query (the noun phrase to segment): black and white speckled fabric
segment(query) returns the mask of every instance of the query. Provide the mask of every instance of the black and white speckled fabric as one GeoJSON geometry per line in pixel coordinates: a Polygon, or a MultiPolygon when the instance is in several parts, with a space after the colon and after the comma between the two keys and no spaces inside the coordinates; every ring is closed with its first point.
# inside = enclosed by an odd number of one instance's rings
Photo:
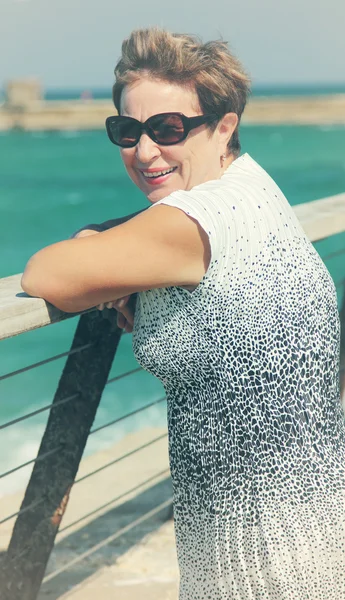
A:
{"type": "Polygon", "coordinates": [[[133,336],[134,352],[141,365],[161,380],[167,392],[170,465],[174,490],[174,511],[177,548],[180,571],[180,600],[345,600],[345,431],[339,391],[339,319],[334,285],[326,268],[304,233],[285,197],[267,173],[247,153],[233,162],[220,180],[206,183],[187,191],[178,191],[152,206],[163,203],[178,207],[197,220],[208,233],[212,256],[208,270],[198,287],[192,292],[182,288],[153,289],[138,295],[133,336]]]}

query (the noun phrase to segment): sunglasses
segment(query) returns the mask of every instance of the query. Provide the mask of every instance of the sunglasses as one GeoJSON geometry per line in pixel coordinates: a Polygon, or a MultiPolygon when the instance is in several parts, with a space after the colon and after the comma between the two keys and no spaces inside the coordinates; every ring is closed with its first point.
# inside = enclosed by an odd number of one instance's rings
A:
{"type": "Polygon", "coordinates": [[[176,144],[184,140],[192,129],[196,128],[203,124],[212,122],[219,119],[218,115],[212,114],[193,117],[187,117],[183,114],[178,112],[170,112],[157,114],[152,116],[143,123],[131,117],[125,116],[111,116],[106,119],[106,129],[111,142],[124,148],[130,148],[137,145],[142,134],[144,132],[155,142],[161,145],[171,145],[176,144]]]}

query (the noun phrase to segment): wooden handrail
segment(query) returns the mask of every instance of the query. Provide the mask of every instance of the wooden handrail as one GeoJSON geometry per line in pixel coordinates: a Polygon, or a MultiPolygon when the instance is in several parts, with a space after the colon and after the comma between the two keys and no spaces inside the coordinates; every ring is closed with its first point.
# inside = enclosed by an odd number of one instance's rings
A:
{"type": "Polygon", "coordinates": [[[345,193],[340,194],[309,202],[296,205],[293,208],[307,235],[312,242],[318,241],[345,231],[345,193]]]}
{"type": "Polygon", "coordinates": [[[37,298],[29,297],[22,289],[20,284],[21,278],[21,274],[17,274],[12,276],[0,279],[0,340],[15,336],[19,334],[67,319],[82,313],[65,313],[61,311],[41,298],[37,298]]]}

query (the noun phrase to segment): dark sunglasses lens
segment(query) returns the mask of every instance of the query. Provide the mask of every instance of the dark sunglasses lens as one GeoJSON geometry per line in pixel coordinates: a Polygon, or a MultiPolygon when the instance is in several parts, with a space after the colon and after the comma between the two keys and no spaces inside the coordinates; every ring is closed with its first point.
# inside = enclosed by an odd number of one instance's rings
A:
{"type": "Polygon", "coordinates": [[[130,147],[135,145],[138,141],[140,133],[140,130],[137,123],[129,118],[121,117],[110,122],[109,126],[110,132],[114,142],[119,145],[123,147],[130,147]]]}
{"type": "Polygon", "coordinates": [[[157,115],[149,119],[148,125],[155,137],[158,143],[162,143],[167,145],[177,143],[183,139],[185,132],[183,122],[180,116],[172,114],[170,115],[157,115]]]}

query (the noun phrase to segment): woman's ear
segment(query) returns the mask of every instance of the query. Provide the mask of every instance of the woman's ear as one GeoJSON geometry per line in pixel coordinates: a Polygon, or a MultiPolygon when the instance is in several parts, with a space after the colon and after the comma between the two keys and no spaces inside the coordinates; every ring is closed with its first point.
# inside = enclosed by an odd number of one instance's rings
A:
{"type": "Polygon", "coordinates": [[[228,143],[233,133],[237,126],[239,120],[236,113],[228,112],[230,113],[225,114],[221,120],[218,125],[219,139],[219,149],[220,155],[227,153],[227,149],[228,143]]]}

